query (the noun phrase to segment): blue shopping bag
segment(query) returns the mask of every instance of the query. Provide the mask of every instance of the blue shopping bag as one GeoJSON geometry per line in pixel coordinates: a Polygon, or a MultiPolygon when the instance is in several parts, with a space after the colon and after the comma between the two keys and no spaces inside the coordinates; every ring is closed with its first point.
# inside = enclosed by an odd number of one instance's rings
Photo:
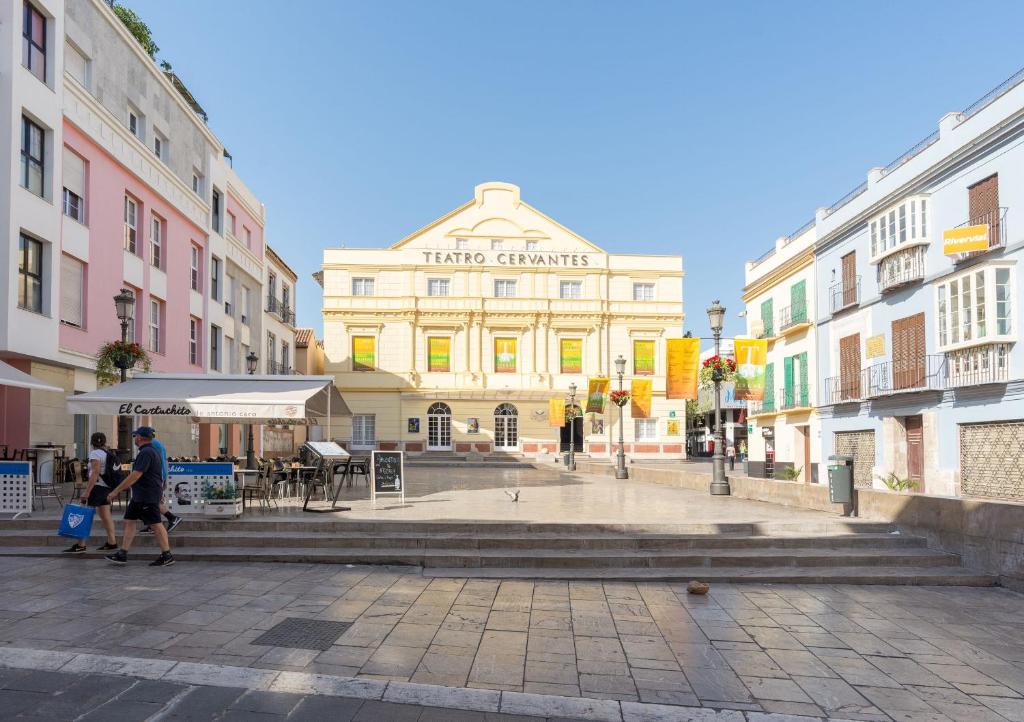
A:
{"type": "Polygon", "coordinates": [[[90,534],[95,512],[95,508],[79,506],[69,503],[65,504],[58,535],[83,540],[88,538],[90,534]]]}

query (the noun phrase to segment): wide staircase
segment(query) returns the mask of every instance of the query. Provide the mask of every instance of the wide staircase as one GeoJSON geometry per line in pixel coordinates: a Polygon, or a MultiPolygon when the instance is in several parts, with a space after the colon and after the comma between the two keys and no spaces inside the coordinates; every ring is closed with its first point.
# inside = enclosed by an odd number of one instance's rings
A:
{"type": "MultiPolygon", "coordinates": [[[[187,519],[171,534],[174,553],[178,560],[330,563],[420,566],[426,576],[447,577],[680,581],[695,579],[712,582],[901,584],[991,586],[996,578],[962,568],[958,556],[928,549],[924,538],[900,534],[891,524],[838,519],[804,523],[648,525],[576,524],[537,524],[506,522],[429,522],[291,518],[276,520],[255,515],[237,520],[187,519]]],[[[57,519],[0,520],[0,556],[57,556],[71,541],[56,536],[57,519]]],[[[153,537],[140,536],[134,551],[137,558],[153,553],[153,537]]],[[[104,542],[96,522],[86,556],[99,557],[96,548],[104,542]]]]}

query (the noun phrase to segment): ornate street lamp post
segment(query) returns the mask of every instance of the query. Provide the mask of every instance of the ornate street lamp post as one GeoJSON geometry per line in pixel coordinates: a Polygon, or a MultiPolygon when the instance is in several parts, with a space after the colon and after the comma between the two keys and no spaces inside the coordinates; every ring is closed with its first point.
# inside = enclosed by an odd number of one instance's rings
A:
{"type": "MultiPolygon", "coordinates": [[[[715,393],[714,418],[714,436],[713,473],[710,488],[711,495],[730,495],[731,491],[728,480],[725,475],[724,462],[724,437],[721,419],[721,387],[722,377],[720,369],[716,367],[713,372],[713,378],[715,393]]],[[[717,299],[707,310],[709,324],[713,334],[715,343],[715,355],[720,356],[720,339],[724,323],[725,309],[717,299]]]]}
{"type": "MultiPolygon", "coordinates": [[[[258,468],[254,448],[253,426],[250,422],[247,426],[246,468],[250,470],[254,470],[258,468]]],[[[246,357],[246,366],[248,375],[253,375],[257,369],[258,356],[251,350],[246,357]]]]}
{"type": "MultiPolygon", "coordinates": [[[[623,408],[620,404],[618,407],[618,423],[619,443],[617,455],[615,475],[615,479],[628,479],[629,475],[625,465],[624,444],[623,408]]],[[[618,378],[618,390],[623,391],[623,379],[626,363],[626,359],[620,354],[614,361],[618,378]]]]}
{"type": "MultiPolygon", "coordinates": [[[[127,335],[129,324],[134,321],[134,315],[135,295],[130,289],[122,288],[119,293],[113,297],[117,316],[120,322],[122,346],[127,344],[127,335]]],[[[117,443],[121,463],[127,462],[131,457],[131,420],[129,416],[122,415],[118,416],[118,435],[117,443]]],[[[120,380],[123,384],[127,379],[127,371],[131,366],[131,359],[123,353],[118,355],[115,363],[120,370],[120,380]]]]}
{"type": "Polygon", "coordinates": [[[569,388],[569,410],[568,414],[569,420],[569,434],[570,438],[568,464],[568,471],[572,472],[576,470],[574,455],[574,438],[575,420],[576,416],[575,411],[575,398],[577,387],[575,383],[570,383],[569,388]]]}

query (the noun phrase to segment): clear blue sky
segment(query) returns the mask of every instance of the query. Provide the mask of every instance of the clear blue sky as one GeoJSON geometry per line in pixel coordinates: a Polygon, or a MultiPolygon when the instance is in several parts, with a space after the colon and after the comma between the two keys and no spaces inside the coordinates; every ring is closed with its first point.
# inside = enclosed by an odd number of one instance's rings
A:
{"type": "Polygon", "coordinates": [[[471,198],[473,185],[492,179],[519,184],[525,200],[608,251],[676,253],[684,255],[686,328],[707,336],[706,305],[717,297],[728,307],[727,333],[739,333],[743,265],[863,180],[869,167],[884,165],[936,128],[942,114],[963,108],[1024,65],[1020,44],[1024,2],[617,2],[567,1],[469,2],[202,0],[122,0],[149,24],[159,47],[210,115],[210,125],[234,156],[235,169],[268,207],[268,238],[300,276],[298,320],[321,331],[320,289],[311,279],[327,246],[386,246],[471,198]]]}

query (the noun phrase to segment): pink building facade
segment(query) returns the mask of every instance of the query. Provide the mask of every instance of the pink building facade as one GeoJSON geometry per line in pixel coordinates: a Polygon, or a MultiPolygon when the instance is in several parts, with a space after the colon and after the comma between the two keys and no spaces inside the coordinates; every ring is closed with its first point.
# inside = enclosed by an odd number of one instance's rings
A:
{"type": "MultiPolygon", "coordinates": [[[[96,389],[95,361],[98,348],[122,335],[112,298],[124,287],[134,292],[136,306],[128,337],[146,348],[155,372],[245,373],[245,356],[265,348],[265,208],[232,169],[231,156],[206,124],[206,114],[177,78],[156,65],[103,0],[17,0],[0,7],[0,98],[11,113],[0,115],[0,152],[11,181],[0,194],[0,219],[11,240],[0,260],[6,294],[0,304],[0,360],[62,389],[61,393],[0,387],[0,446],[11,451],[44,442],[58,443],[82,458],[91,431],[102,430],[114,441],[114,418],[68,415],[65,397],[96,389]]],[[[173,455],[243,454],[245,441],[241,425],[210,425],[163,418],[151,421],[173,455]]]]}

